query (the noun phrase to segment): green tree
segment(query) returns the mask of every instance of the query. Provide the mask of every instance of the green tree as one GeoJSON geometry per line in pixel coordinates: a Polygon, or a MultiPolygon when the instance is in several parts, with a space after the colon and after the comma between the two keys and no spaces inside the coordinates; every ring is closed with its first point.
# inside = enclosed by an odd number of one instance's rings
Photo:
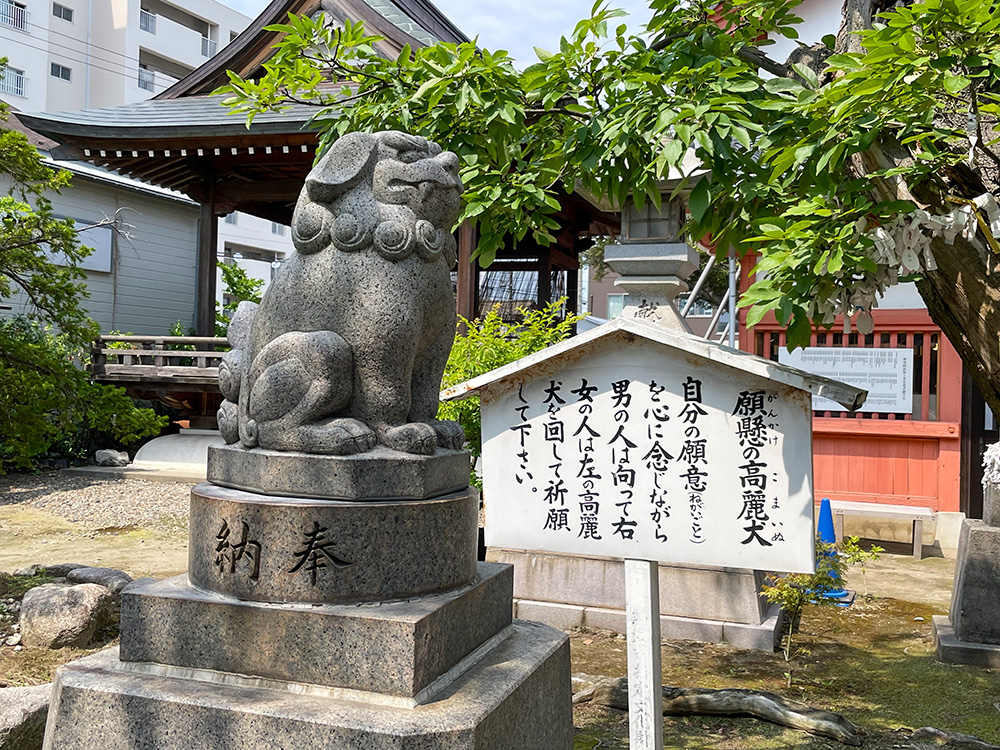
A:
{"type": "MultiPolygon", "coordinates": [[[[574,325],[587,316],[563,315],[564,298],[537,310],[519,309],[521,320],[514,324],[503,320],[497,308],[490,310],[483,318],[470,321],[460,317],[460,325],[465,326],[465,333],[457,334],[442,380],[442,388],[458,384],[541,350],[570,336],[574,325]]],[[[482,453],[480,404],[478,395],[466,399],[441,403],[438,418],[454,420],[462,425],[474,462],[482,453]]]]}
{"type": "Polygon", "coordinates": [[[361,25],[294,17],[276,28],[286,33],[256,81],[231,75],[229,104],[249,117],[293,101],[315,103],[324,147],[345,131],[399,128],[427,136],[460,155],[466,191],[463,217],[478,224],[480,261],[487,265],[505,242],[531,234],[540,244],[552,243],[559,194],[582,187],[621,206],[630,190],[638,203],[660,200],[658,184],[692,151],[709,172],[702,179],[682,178],[676,192],[689,190],[690,236],[712,236],[719,249],[760,253],[759,279],[744,297],[751,325],[771,310],[787,328],[790,346],[805,345],[813,325],[830,326],[836,314],[856,315],[860,330],[867,330],[876,295],[901,279],[915,279],[933,317],[952,341],[994,411],[1000,412],[1000,349],[997,345],[1000,275],[993,270],[1000,245],[977,227],[977,211],[952,214],[967,201],[994,193],[1000,160],[994,128],[1000,109],[1000,4],[978,0],[926,0],[875,15],[873,0],[847,0],[841,34],[824,39],[824,47],[785,65],[764,55],[761,39],[796,36],[794,1],[764,0],[651,0],[652,20],[642,37],[613,24],[623,13],[597,5],[552,52],[537,49],[538,63],[517,71],[506,53],[477,50],[473,44],[404,48],[395,60],[381,58],[361,25]]]}
{"type": "Polygon", "coordinates": [[[259,303],[262,297],[264,280],[250,277],[245,270],[235,262],[219,264],[226,295],[231,299],[225,304],[217,302],[216,319],[216,337],[227,337],[229,323],[240,302],[245,301],[259,303]]]}
{"type": "MultiPolygon", "coordinates": [[[[0,322],[0,472],[8,468],[31,468],[33,459],[60,440],[75,442],[80,428],[104,434],[123,445],[159,432],[165,422],[150,409],[138,409],[120,388],[93,384],[82,368],[85,350],[99,330],[79,304],[88,295],[78,263],[92,251],[79,243],[73,220],[55,218],[46,193],[57,192],[69,184],[69,173],[47,169],[36,150],[20,132],[0,128],[0,181],[9,186],[6,194],[0,194],[0,300],[22,294],[28,303],[27,314],[0,322]]],[[[6,118],[6,110],[0,106],[0,123],[6,118]]]]}

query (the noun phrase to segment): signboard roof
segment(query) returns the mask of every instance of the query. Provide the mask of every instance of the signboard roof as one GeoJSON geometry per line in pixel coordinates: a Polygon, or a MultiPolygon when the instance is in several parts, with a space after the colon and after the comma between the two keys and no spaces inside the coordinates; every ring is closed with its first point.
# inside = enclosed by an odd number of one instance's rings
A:
{"type": "Polygon", "coordinates": [[[519,376],[537,368],[557,367],[569,360],[577,359],[609,339],[636,336],[685,354],[690,355],[835,401],[853,412],[863,405],[868,393],[862,389],[708,341],[694,335],[674,331],[633,318],[618,318],[610,322],[480,376],[441,391],[441,400],[455,400],[478,394],[481,390],[504,384],[512,387],[519,382],[519,376]]]}

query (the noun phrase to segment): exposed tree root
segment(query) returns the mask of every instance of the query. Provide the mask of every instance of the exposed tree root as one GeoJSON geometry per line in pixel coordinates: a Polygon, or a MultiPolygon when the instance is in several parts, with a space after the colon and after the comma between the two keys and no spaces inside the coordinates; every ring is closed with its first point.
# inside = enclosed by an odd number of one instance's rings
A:
{"type": "Polygon", "coordinates": [[[924,727],[915,731],[910,737],[910,741],[918,744],[914,745],[919,748],[940,747],[951,748],[955,750],[1000,750],[1000,746],[990,744],[973,736],[941,730],[933,727],[924,727]]]}
{"type": "MultiPolygon", "coordinates": [[[[847,745],[859,746],[862,742],[859,730],[842,716],[788,700],[774,693],[742,689],[723,689],[719,690],[663,686],[663,715],[746,715],[813,734],[830,738],[847,745]]],[[[591,685],[580,690],[573,697],[574,704],[588,702],[622,710],[628,709],[628,693],[627,678],[590,678],[575,676],[574,682],[591,685]]]]}

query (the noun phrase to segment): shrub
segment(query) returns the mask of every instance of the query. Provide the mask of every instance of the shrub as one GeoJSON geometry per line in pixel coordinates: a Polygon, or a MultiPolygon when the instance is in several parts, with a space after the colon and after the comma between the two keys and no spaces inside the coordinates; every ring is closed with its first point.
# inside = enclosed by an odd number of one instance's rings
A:
{"type": "Polygon", "coordinates": [[[72,454],[89,451],[94,439],[104,434],[120,446],[127,446],[143,438],[157,435],[166,424],[166,418],[156,415],[152,409],[137,408],[122,388],[93,383],[82,368],[85,358],[81,349],[69,343],[65,335],[57,333],[24,316],[0,321],[0,441],[0,472],[12,469],[32,469],[37,457],[59,444],[63,451],[72,454]]]}
{"type": "MultiPolygon", "coordinates": [[[[583,319],[585,315],[567,315],[561,318],[565,297],[538,310],[520,309],[521,321],[517,323],[504,322],[496,307],[483,318],[470,321],[460,317],[460,324],[466,326],[466,334],[457,334],[442,381],[442,387],[448,387],[468,380],[543,349],[568,337],[576,323],[583,319]]],[[[454,420],[462,425],[473,460],[481,456],[481,419],[479,396],[457,401],[441,403],[438,418],[454,420]]]]}

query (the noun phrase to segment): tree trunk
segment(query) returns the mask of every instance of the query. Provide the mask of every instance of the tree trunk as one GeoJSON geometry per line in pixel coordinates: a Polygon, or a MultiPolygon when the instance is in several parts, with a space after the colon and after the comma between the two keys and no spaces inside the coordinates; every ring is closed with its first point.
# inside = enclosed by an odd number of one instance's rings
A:
{"type": "Polygon", "coordinates": [[[1000,318],[1000,274],[993,272],[999,258],[983,252],[976,244],[957,237],[955,244],[950,246],[937,239],[931,244],[939,270],[927,272],[917,286],[933,321],[940,327],[960,356],[966,369],[980,390],[986,402],[996,415],[1000,415],[1000,318]],[[992,256],[984,259],[983,253],[992,256]]]}
{"type": "MultiPolygon", "coordinates": [[[[997,268],[1000,258],[994,257],[978,238],[969,241],[958,236],[952,246],[937,238],[931,244],[938,270],[925,272],[917,288],[926,305],[931,318],[953,345],[990,408],[1000,416],[1000,272],[997,268]]],[[[872,191],[885,201],[900,198],[913,200],[934,214],[946,214],[957,207],[944,199],[949,192],[969,198],[987,190],[980,178],[969,169],[958,167],[953,174],[944,175],[943,194],[933,186],[923,186],[911,194],[908,186],[901,181],[879,180],[872,183],[872,191]]],[[[836,52],[857,52],[861,50],[859,39],[854,32],[871,27],[874,3],[870,0],[845,0],[842,12],[842,23],[837,39],[836,52]]],[[[904,164],[913,159],[908,150],[888,137],[880,139],[871,150],[854,158],[855,171],[861,174],[904,164]]]]}

